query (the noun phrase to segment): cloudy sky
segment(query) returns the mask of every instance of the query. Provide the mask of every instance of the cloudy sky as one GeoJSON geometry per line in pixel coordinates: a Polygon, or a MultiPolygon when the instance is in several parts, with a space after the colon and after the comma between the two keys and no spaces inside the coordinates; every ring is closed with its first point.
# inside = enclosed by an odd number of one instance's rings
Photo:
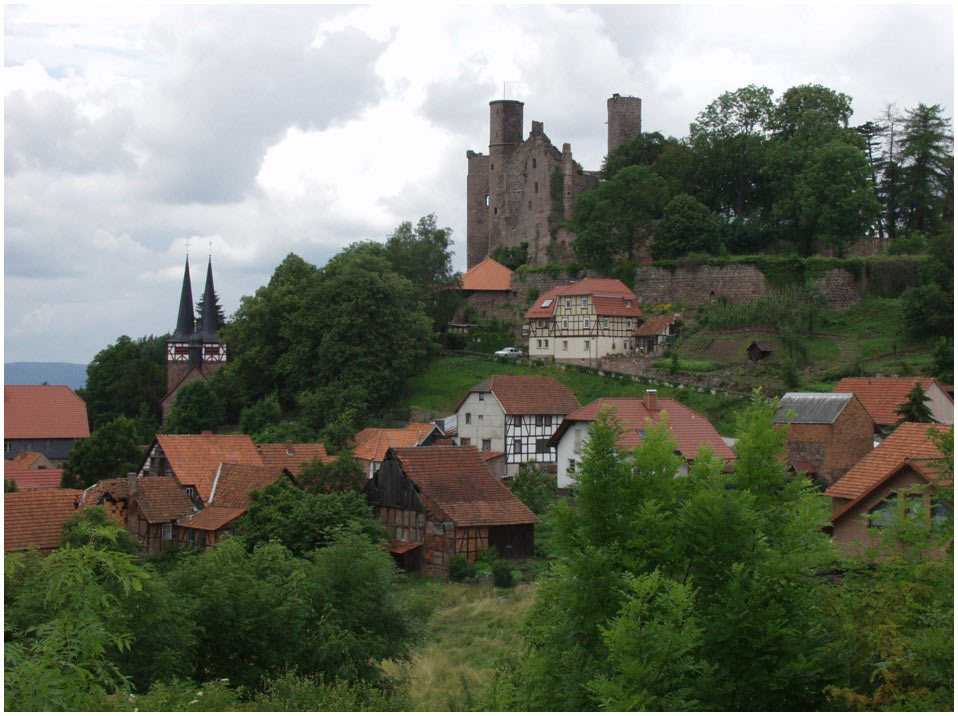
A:
{"type": "Polygon", "coordinates": [[[856,124],[876,117],[889,101],[902,110],[920,102],[941,104],[952,117],[954,97],[954,17],[951,5],[855,6],[549,6],[180,6],[92,8],[6,5],[4,12],[4,196],[5,360],[86,362],[117,337],[165,333],[173,329],[187,243],[192,257],[194,293],[200,292],[211,244],[217,290],[227,314],[264,283],[289,251],[319,265],[354,240],[383,240],[397,224],[432,212],[454,231],[456,269],[465,269],[465,150],[488,151],[488,101],[505,95],[525,102],[525,132],[539,119],[555,145],[570,141],[574,156],[588,169],[598,169],[605,151],[605,99],[615,92],[643,98],[643,130],[686,137],[690,120],[720,93],[752,83],[768,85],[778,94],[797,83],[818,83],[852,95],[856,124]]]}

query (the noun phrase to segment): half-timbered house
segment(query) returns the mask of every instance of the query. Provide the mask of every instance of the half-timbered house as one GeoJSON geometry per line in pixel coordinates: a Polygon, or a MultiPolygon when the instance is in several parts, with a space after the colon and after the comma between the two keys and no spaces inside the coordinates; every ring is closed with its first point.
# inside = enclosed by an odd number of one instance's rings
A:
{"type": "Polygon", "coordinates": [[[363,469],[367,479],[371,479],[375,472],[380,466],[389,448],[423,446],[431,445],[437,440],[445,438],[443,431],[436,423],[421,423],[411,422],[402,428],[365,428],[354,435],[353,442],[353,456],[363,469]]]}
{"type": "Polygon", "coordinates": [[[534,525],[539,519],[491,473],[477,450],[455,446],[432,446],[408,448],[391,448],[373,478],[364,489],[378,519],[387,525],[391,532],[390,550],[404,568],[445,576],[451,556],[459,553],[473,563],[480,552],[494,545],[505,559],[525,559],[533,557],[534,525]]]}
{"type": "Polygon", "coordinates": [[[53,490],[30,492],[4,493],[4,551],[8,552],[36,548],[43,554],[49,554],[60,545],[61,528],[64,522],[75,514],[81,493],[79,490],[59,489],[53,490]]]}
{"type": "Polygon", "coordinates": [[[523,462],[534,460],[541,463],[555,463],[556,451],[547,444],[553,433],[567,414],[578,409],[580,405],[571,390],[553,378],[545,376],[519,376],[497,375],[489,378],[474,386],[462,400],[457,408],[457,439],[460,446],[472,446],[483,452],[505,452],[505,473],[513,476],[523,462]]]}
{"type": "Polygon", "coordinates": [[[173,476],[141,477],[132,476],[128,479],[127,494],[128,498],[127,529],[140,540],[143,551],[147,553],[157,553],[174,542],[174,528],[178,520],[194,512],[196,508],[185,490],[173,476]]]}
{"type": "Polygon", "coordinates": [[[589,278],[570,285],[556,287],[539,296],[525,315],[529,326],[529,357],[552,358],[556,360],[591,360],[614,354],[631,354],[635,348],[634,332],[642,314],[635,295],[619,280],[589,278]]]}

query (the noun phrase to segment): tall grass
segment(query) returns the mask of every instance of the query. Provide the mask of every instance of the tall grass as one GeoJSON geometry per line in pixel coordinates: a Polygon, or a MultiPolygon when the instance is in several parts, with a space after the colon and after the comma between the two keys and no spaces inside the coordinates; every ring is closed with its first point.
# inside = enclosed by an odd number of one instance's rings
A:
{"type": "Polygon", "coordinates": [[[699,325],[707,329],[716,330],[740,328],[770,327],[775,328],[798,321],[812,326],[802,325],[814,329],[814,322],[822,307],[823,299],[814,289],[807,285],[801,286],[788,286],[783,289],[746,303],[735,305],[722,302],[716,303],[707,308],[699,319],[699,325]]]}

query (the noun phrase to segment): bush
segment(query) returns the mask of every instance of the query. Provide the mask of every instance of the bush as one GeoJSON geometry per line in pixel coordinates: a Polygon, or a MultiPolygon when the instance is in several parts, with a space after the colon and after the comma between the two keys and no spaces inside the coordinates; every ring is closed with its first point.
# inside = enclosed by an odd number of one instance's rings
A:
{"type": "Polygon", "coordinates": [[[782,362],[781,377],[786,387],[790,390],[799,386],[799,375],[794,362],[791,358],[787,358],[782,362]]]}
{"type": "Polygon", "coordinates": [[[509,563],[500,560],[494,564],[492,568],[493,580],[496,587],[507,588],[513,587],[515,583],[515,575],[512,567],[509,563]]]}
{"type": "Polygon", "coordinates": [[[450,581],[461,582],[474,577],[476,573],[476,567],[468,562],[467,558],[460,554],[455,554],[450,558],[449,565],[449,577],[450,581]]]}

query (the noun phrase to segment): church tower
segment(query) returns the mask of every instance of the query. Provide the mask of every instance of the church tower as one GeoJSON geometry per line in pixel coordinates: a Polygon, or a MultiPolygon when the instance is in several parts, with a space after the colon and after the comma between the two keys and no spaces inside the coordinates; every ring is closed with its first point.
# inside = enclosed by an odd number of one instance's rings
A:
{"type": "Polygon", "coordinates": [[[189,372],[190,364],[190,342],[195,330],[195,325],[189,263],[187,256],[184,273],[176,329],[171,339],[167,341],[167,391],[171,391],[185,376],[189,372]]]}

